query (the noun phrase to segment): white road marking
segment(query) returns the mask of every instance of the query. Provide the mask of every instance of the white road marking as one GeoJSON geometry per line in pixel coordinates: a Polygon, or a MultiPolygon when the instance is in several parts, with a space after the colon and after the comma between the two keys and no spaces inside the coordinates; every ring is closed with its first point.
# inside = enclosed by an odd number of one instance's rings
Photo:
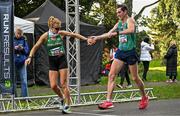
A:
{"type": "Polygon", "coordinates": [[[107,110],[94,110],[92,111],[99,112],[111,112],[116,110],[109,109],[107,110]]]}
{"type": "Polygon", "coordinates": [[[78,114],[87,115],[100,116],[119,116],[117,115],[109,115],[105,114],[107,115],[101,114],[90,113],[78,112],[71,112],[74,114],[78,114]]]}

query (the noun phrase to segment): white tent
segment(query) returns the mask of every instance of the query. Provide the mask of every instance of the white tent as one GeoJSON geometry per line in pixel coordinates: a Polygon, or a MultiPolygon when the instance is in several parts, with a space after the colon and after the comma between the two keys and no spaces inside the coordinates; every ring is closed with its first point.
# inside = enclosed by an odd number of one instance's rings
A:
{"type": "Polygon", "coordinates": [[[34,22],[28,21],[21,18],[19,18],[15,16],[14,17],[14,30],[16,27],[20,27],[23,31],[23,33],[30,33],[34,34],[34,22]]]}

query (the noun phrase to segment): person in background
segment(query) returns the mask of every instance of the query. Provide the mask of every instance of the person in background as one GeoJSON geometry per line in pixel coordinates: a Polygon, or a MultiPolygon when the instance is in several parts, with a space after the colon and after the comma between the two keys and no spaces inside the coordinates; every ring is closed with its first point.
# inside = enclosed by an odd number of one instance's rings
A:
{"type": "Polygon", "coordinates": [[[115,54],[118,49],[116,46],[116,45],[113,44],[112,47],[112,49],[110,49],[110,52],[111,64],[114,59],[115,54]]]}
{"type": "Polygon", "coordinates": [[[67,84],[68,78],[68,68],[65,50],[63,42],[63,40],[65,36],[69,36],[75,38],[81,39],[86,41],[89,40],[85,37],[79,34],[66,31],[60,30],[61,25],[61,21],[53,16],[50,16],[48,22],[49,31],[41,35],[41,36],[30,52],[28,59],[26,60],[26,64],[30,64],[31,60],[35,53],[43,43],[46,45],[49,59],[49,77],[51,89],[58,95],[61,100],[60,108],[61,110],[61,106],[63,106],[62,111],[62,113],[71,113],[70,104],[70,95],[68,83],[67,84]],[[56,83],[58,76],[60,76],[60,84],[61,82],[62,92],[61,90],[57,82],[56,83]],[[65,105],[64,103],[65,101],[65,105]]]}
{"type": "Polygon", "coordinates": [[[167,60],[166,63],[166,76],[169,76],[169,79],[165,82],[175,82],[178,80],[176,79],[177,73],[177,55],[178,57],[177,53],[177,49],[176,42],[177,41],[173,40],[170,42],[170,46],[165,56],[163,57],[167,60]]]}
{"type": "Polygon", "coordinates": [[[28,90],[27,75],[27,71],[25,63],[25,61],[27,58],[29,52],[29,48],[24,36],[23,35],[23,30],[22,32],[21,28],[17,27],[15,30],[14,45],[14,54],[15,66],[16,74],[20,77],[21,83],[21,96],[23,97],[27,97],[28,95],[28,90]]]}
{"type": "Polygon", "coordinates": [[[129,75],[129,71],[127,63],[124,63],[124,64],[122,68],[119,73],[119,75],[121,78],[120,83],[116,85],[118,87],[122,89],[124,88],[123,82],[124,84],[124,80],[125,78],[127,82],[127,86],[124,87],[129,88],[133,87],[132,86],[129,75]]]}
{"type": "Polygon", "coordinates": [[[142,79],[143,81],[147,81],[147,78],[146,78],[148,70],[149,70],[149,66],[151,59],[152,61],[152,56],[150,52],[153,50],[154,50],[154,45],[150,42],[150,38],[149,37],[145,37],[143,41],[141,43],[141,48],[140,61],[142,61],[144,69],[142,79]]]}

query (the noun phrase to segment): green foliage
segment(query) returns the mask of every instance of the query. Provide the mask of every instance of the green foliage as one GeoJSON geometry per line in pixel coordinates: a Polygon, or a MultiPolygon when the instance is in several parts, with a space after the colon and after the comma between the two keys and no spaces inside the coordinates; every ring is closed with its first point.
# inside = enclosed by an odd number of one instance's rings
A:
{"type": "Polygon", "coordinates": [[[117,20],[116,11],[116,2],[113,0],[108,0],[106,1],[99,1],[100,7],[95,7],[95,11],[93,11],[94,13],[92,17],[96,18],[97,17],[102,17],[102,15],[104,16],[103,21],[102,23],[105,24],[106,29],[109,30],[113,27],[117,20]]]}
{"type": "Polygon", "coordinates": [[[148,36],[146,32],[147,31],[142,31],[136,34],[136,47],[137,45],[136,50],[139,55],[140,55],[141,42],[142,42],[144,37],[147,36],[148,36]]]}
{"type": "Polygon", "coordinates": [[[150,62],[150,66],[149,67],[151,68],[156,67],[160,67],[165,65],[162,63],[164,61],[161,59],[155,59],[157,60],[153,60],[150,62]]]}
{"type": "Polygon", "coordinates": [[[125,0],[124,3],[125,4],[128,6],[128,15],[131,16],[132,14],[133,4],[133,0],[125,0]]]}
{"type": "MultiPolygon", "coordinates": [[[[99,21],[102,20],[102,24],[106,27],[106,32],[110,30],[116,23],[118,20],[118,19],[116,15],[116,1],[114,0],[98,0],[95,2],[99,3],[99,7],[96,7],[95,5],[94,9],[92,9],[93,14],[92,17],[93,18],[99,21]],[[103,16],[103,21],[102,19],[103,16]]],[[[117,45],[118,41],[117,37],[114,38],[105,40],[105,47],[111,48],[113,44],[116,45],[117,45]]]]}
{"type": "MultiPolygon", "coordinates": [[[[15,15],[19,17],[23,17],[27,15],[43,4],[46,0],[14,0],[15,10],[15,15]]],[[[65,10],[65,1],[63,0],[62,1],[56,0],[51,0],[51,2],[55,4],[57,6],[63,10],[65,10]]]]}
{"type": "MultiPolygon", "coordinates": [[[[14,0],[15,8],[15,15],[19,17],[23,17],[30,13],[37,8],[43,4],[46,0],[14,0]]],[[[79,0],[79,4],[81,8],[80,17],[81,18],[82,18],[86,15],[83,15],[87,13],[85,12],[89,12],[93,3],[96,0],[79,0]]],[[[61,9],[65,11],[65,0],[50,0],[51,2],[61,9]]]]}
{"type": "Polygon", "coordinates": [[[149,27],[150,31],[146,32],[154,39],[154,43],[156,44],[156,56],[160,58],[161,57],[163,57],[167,50],[169,46],[169,42],[172,40],[176,40],[178,43],[180,39],[179,31],[180,33],[180,28],[178,27],[180,23],[180,11],[178,6],[180,6],[180,0],[170,0],[172,1],[166,0],[161,0],[156,8],[154,8],[151,12],[151,17],[149,17],[145,18],[145,21],[143,21],[143,24],[148,27],[149,27]]]}

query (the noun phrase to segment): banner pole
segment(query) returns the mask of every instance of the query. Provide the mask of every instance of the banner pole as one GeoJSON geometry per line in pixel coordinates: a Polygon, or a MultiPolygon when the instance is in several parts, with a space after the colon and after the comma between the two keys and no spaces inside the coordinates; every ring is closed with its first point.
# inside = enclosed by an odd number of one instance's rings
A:
{"type": "Polygon", "coordinates": [[[0,66],[0,74],[1,72],[0,79],[0,88],[2,96],[4,95],[2,94],[10,94],[12,98],[13,109],[15,107],[14,102],[15,84],[15,75],[14,70],[15,72],[14,59],[14,39],[13,41],[14,33],[14,0],[0,0],[0,37],[0,66]]]}
{"type": "Polygon", "coordinates": [[[15,70],[14,55],[14,38],[13,40],[14,34],[14,0],[10,0],[12,5],[12,8],[11,13],[12,11],[11,16],[11,20],[12,18],[11,25],[12,29],[11,30],[11,35],[13,42],[12,41],[13,44],[11,46],[13,52],[12,55],[14,57],[11,57],[13,62],[11,65],[12,65],[12,71],[13,75],[12,73],[13,79],[11,80],[13,80],[12,84],[13,82],[13,86],[12,97],[13,109],[15,109],[15,97],[16,85],[15,74],[15,70]]]}

